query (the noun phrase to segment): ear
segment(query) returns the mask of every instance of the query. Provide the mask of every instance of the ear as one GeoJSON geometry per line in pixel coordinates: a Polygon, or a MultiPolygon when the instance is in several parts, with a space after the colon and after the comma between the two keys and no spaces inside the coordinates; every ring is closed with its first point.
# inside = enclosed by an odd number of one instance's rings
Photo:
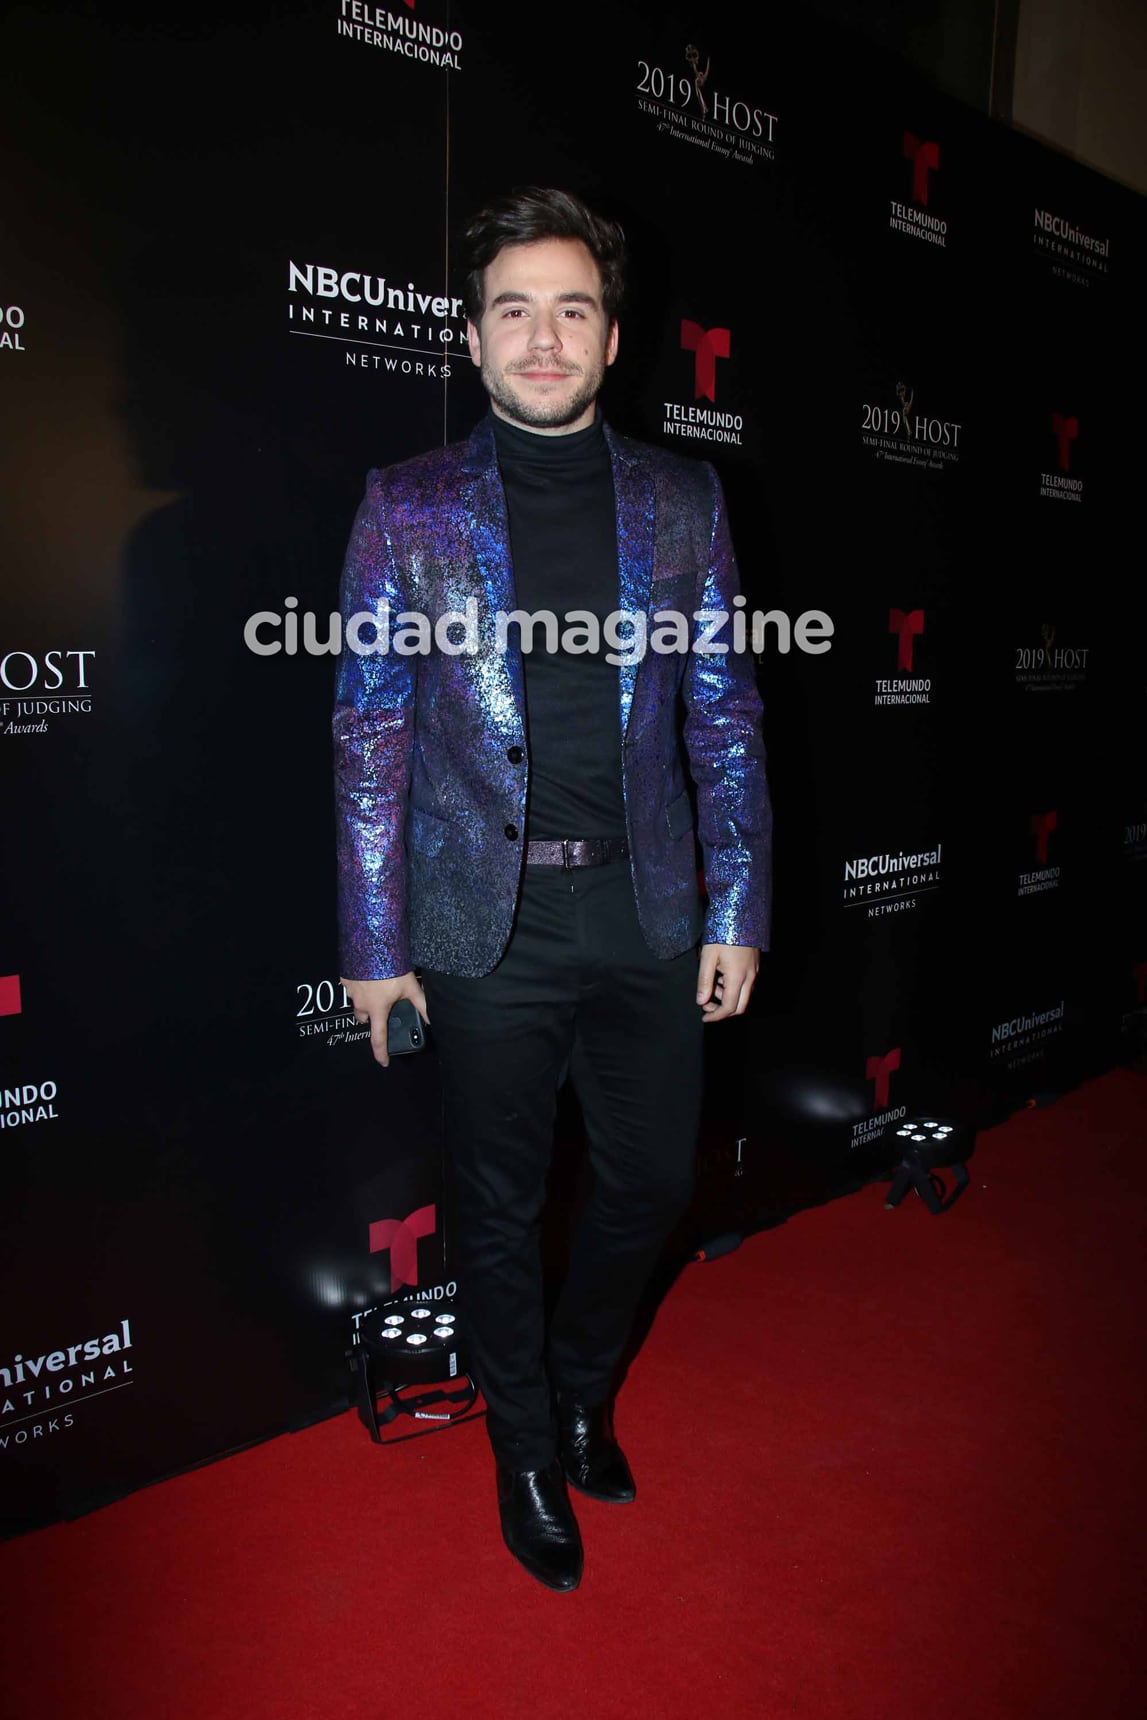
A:
{"type": "Polygon", "coordinates": [[[467,340],[472,363],[479,368],[481,364],[481,350],[480,335],[477,327],[472,320],[467,318],[467,340]]]}
{"type": "Polygon", "coordinates": [[[619,339],[619,325],[615,318],[611,323],[605,350],[605,364],[608,366],[613,364],[617,354],[619,339]]]}

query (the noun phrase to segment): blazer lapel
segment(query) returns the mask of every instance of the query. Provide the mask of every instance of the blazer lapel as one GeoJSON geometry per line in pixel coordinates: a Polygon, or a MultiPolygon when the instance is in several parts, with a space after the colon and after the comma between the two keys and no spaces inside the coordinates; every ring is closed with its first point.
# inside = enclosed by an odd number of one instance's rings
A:
{"type": "MultiPolygon", "coordinates": [[[[463,466],[466,478],[462,499],[466,526],[479,571],[493,641],[493,618],[498,609],[508,613],[517,607],[504,491],[498,469],[492,430],[487,420],[482,420],[471,435],[463,466]]],[[[626,446],[606,425],[605,433],[610,452],[616,504],[620,610],[648,614],[653,567],[655,532],[655,487],[640,451],[626,446]]],[[[519,629],[509,628],[504,652],[496,653],[502,664],[507,689],[516,709],[520,733],[525,734],[525,700],[519,629]]],[[[640,660],[619,664],[619,714],[622,737],[626,734],[638,681],[640,660]]]]}
{"type": "MultiPolygon", "coordinates": [[[[488,633],[485,641],[501,665],[506,687],[517,711],[517,732],[525,736],[525,700],[519,631],[516,627],[507,629],[505,652],[493,651],[495,618],[498,611],[508,613],[517,608],[505,497],[497,463],[492,430],[487,420],[482,420],[471,435],[463,466],[467,476],[463,491],[464,526],[473,549],[481,579],[482,601],[487,611],[483,621],[488,633]]],[[[503,702],[495,697],[491,707],[496,710],[503,702]]]]}
{"type": "MultiPolygon", "coordinates": [[[[648,615],[653,566],[655,515],[654,486],[652,478],[639,454],[622,444],[607,425],[605,432],[611,455],[617,517],[619,584],[619,606],[621,610],[648,615]]],[[[619,665],[620,722],[623,740],[627,729],[638,679],[640,661],[630,661],[619,665]]]]}

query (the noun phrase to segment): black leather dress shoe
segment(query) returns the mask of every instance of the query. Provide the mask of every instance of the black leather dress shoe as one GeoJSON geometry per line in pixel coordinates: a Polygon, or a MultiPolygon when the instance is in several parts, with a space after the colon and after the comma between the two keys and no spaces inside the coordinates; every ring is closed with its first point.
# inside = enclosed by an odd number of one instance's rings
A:
{"type": "Polygon", "coordinates": [[[629,1502],[635,1498],[635,1485],[628,1463],[613,1434],[611,1403],[589,1406],[574,1396],[557,1392],[560,1460],[566,1476],[572,1486],[591,1497],[610,1502],[629,1502]]]}
{"type": "Polygon", "coordinates": [[[563,1591],[577,1588],[583,1570],[583,1551],[579,1530],[567,1493],[560,1461],[556,1458],[541,1470],[517,1471],[497,1465],[497,1488],[502,1530],[507,1547],[531,1575],[550,1588],[563,1591]]]}

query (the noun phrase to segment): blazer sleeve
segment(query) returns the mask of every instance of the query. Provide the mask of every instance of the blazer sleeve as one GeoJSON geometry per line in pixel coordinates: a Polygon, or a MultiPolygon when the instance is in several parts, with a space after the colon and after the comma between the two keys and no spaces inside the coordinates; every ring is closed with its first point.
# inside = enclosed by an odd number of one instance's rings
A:
{"type": "Polygon", "coordinates": [[[333,720],[340,961],[344,979],[392,978],[410,971],[405,844],[405,824],[411,772],[418,658],[380,650],[379,614],[394,616],[405,608],[395,552],[384,473],[372,471],[352,529],[341,580],[340,601],[344,642],[339,664],[333,720]]]}
{"type": "MultiPolygon", "coordinates": [[[[697,609],[723,612],[729,618],[710,643],[727,645],[725,652],[709,654],[691,649],[683,687],[687,710],[683,734],[697,795],[698,825],[708,903],[703,937],[706,942],[769,948],[772,889],[772,816],[761,724],[763,710],[751,650],[734,651],[732,637],[733,598],[740,594],[740,580],[728,526],[724,496],[715,470],[706,462],[713,495],[707,572],[697,609]]],[[[702,624],[697,623],[691,644],[699,640],[702,624]]]]}

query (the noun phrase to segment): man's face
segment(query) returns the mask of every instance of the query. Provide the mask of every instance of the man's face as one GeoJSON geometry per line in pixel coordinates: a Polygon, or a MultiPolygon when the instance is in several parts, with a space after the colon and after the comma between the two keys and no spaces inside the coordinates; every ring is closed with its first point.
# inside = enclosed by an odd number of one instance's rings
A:
{"type": "Polygon", "coordinates": [[[617,324],[608,322],[602,307],[600,272],[589,250],[580,239],[552,239],[505,247],[485,270],[485,306],[479,326],[468,321],[469,348],[473,362],[478,366],[496,416],[546,434],[570,433],[590,425],[606,367],[615,361],[618,339],[617,324]]]}

